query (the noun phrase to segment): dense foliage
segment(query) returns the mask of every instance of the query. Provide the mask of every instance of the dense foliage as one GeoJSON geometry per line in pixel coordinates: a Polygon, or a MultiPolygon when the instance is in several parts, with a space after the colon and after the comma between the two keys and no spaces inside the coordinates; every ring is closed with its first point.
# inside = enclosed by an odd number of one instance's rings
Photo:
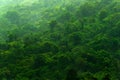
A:
{"type": "Polygon", "coordinates": [[[0,80],[120,80],[120,23],[120,4],[119,0],[115,1],[116,0],[40,0],[30,3],[26,5],[20,0],[16,0],[17,2],[5,8],[5,11],[1,14],[0,18],[0,80]]]}

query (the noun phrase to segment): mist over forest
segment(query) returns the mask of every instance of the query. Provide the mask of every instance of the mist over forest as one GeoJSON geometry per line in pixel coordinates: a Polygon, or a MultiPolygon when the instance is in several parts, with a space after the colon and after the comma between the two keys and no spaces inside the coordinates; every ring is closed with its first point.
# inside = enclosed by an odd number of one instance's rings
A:
{"type": "Polygon", "coordinates": [[[0,80],[120,80],[120,0],[0,0],[0,80]]]}

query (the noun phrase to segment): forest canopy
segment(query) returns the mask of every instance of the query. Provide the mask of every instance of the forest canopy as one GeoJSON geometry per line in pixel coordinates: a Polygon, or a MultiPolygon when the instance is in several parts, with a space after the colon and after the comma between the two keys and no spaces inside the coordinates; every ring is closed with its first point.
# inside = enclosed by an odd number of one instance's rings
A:
{"type": "Polygon", "coordinates": [[[120,80],[120,23],[120,0],[0,0],[0,80],[120,80]]]}

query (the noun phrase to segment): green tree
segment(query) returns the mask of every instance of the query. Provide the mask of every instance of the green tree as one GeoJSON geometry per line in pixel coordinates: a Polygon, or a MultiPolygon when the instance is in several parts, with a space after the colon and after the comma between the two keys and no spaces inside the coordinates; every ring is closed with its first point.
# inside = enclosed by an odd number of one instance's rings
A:
{"type": "Polygon", "coordinates": [[[76,32],[75,32],[69,35],[69,42],[70,42],[74,45],[80,45],[82,42],[82,35],[80,33],[76,32]]]}
{"type": "Polygon", "coordinates": [[[57,27],[57,21],[56,20],[52,20],[49,24],[50,30],[53,31],[54,31],[55,27],[57,27]]]}
{"type": "Polygon", "coordinates": [[[5,16],[12,24],[16,24],[18,27],[20,24],[21,19],[19,13],[15,11],[8,11],[5,16]]]}

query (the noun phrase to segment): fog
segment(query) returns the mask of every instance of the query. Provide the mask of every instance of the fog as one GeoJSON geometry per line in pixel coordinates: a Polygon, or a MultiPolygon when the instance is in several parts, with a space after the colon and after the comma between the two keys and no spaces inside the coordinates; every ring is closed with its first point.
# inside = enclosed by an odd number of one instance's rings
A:
{"type": "Polygon", "coordinates": [[[8,5],[19,4],[17,3],[22,4],[28,4],[33,3],[39,0],[0,0],[0,6],[4,6],[8,5]]]}

